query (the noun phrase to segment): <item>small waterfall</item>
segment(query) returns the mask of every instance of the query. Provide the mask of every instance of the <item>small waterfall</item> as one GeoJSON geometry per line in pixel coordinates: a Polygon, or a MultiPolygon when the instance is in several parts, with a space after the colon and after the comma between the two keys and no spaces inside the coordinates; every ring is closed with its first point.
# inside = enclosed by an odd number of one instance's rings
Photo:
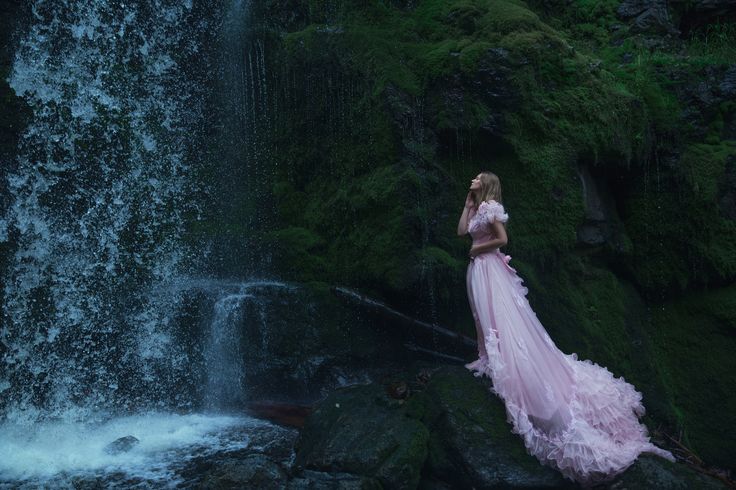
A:
{"type": "MultiPolygon", "coordinates": [[[[190,282],[187,287],[191,290],[198,290],[205,294],[214,305],[210,317],[205,319],[206,325],[201,329],[206,333],[204,353],[205,373],[204,406],[211,411],[220,412],[228,412],[241,407],[248,398],[248,387],[244,381],[248,375],[244,350],[245,342],[255,342],[260,352],[265,353],[269,352],[269,342],[268,320],[264,312],[262,301],[275,291],[288,291],[293,288],[289,284],[273,281],[257,280],[238,283],[224,281],[208,280],[200,282],[190,282]],[[250,330],[245,326],[251,325],[250,330]]],[[[250,364],[255,369],[262,367],[255,364],[250,364]]]]}
{"type": "Polygon", "coordinates": [[[205,394],[205,403],[208,409],[221,409],[236,406],[244,401],[245,387],[243,382],[244,370],[244,361],[240,347],[240,329],[242,325],[242,308],[244,300],[252,296],[242,292],[232,294],[227,294],[215,302],[213,316],[210,326],[209,333],[210,337],[205,352],[207,378],[205,394]]]}

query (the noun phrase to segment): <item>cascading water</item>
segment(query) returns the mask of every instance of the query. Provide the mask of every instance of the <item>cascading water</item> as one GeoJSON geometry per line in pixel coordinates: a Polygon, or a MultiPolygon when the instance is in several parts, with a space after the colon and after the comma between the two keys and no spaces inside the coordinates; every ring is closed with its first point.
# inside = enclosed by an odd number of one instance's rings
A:
{"type": "Polygon", "coordinates": [[[9,203],[0,222],[0,240],[12,244],[3,282],[4,315],[0,337],[0,483],[27,481],[32,486],[49,478],[57,484],[60,471],[69,479],[76,473],[108,474],[122,471],[155,480],[176,481],[164,468],[169,462],[187,460],[187,453],[176,448],[202,444],[212,450],[248,444],[242,433],[214,437],[211,431],[244,424],[242,418],[171,414],[201,407],[217,408],[239,402],[243,387],[236,383],[242,364],[231,328],[245,293],[226,291],[215,303],[209,342],[203,349],[178,320],[185,303],[188,278],[203,274],[209,250],[186,239],[186,224],[205,211],[202,197],[213,194],[197,176],[207,172],[206,143],[209,82],[213,84],[205,53],[227,21],[237,23],[248,5],[238,0],[229,5],[209,1],[206,7],[187,0],[148,0],[144,2],[35,0],[30,9],[32,15],[17,48],[8,83],[31,107],[34,116],[20,138],[15,162],[2,162],[9,203]],[[124,457],[113,457],[103,452],[106,442],[131,434],[141,439],[141,444],[124,457]],[[203,390],[211,401],[200,400],[203,390]]]}
{"type": "Polygon", "coordinates": [[[200,116],[195,87],[189,82],[183,64],[198,48],[180,29],[192,14],[192,5],[161,1],[137,8],[113,2],[54,2],[39,0],[32,6],[32,25],[18,48],[9,82],[16,94],[24,96],[35,114],[19,143],[16,167],[7,179],[12,201],[4,219],[17,248],[6,273],[4,300],[6,307],[3,330],[5,406],[8,411],[39,409],[59,415],[69,410],[117,406],[128,408],[169,398],[186,374],[187,356],[172,338],[171,323],[178,300],[155,293],[192,266],[191,252],[181,241],[184,214],[196,212],[196,202],[186,199],[193,194],[192,165],[187,159],[191,137],[200,116]]]}
{"type": "Polygon", "coordinates": [[[217,408],[235,405],[242,400],[244,391],[243,380],[243,358],[239,347],[241,340],[238,334],[237,327],[241,324],[242,304],[245,299],[252,296],[244,292],[238,292],[224,295],[216,301],[205,358],[207,362],[206,404],[211,408],[217,408]]]}

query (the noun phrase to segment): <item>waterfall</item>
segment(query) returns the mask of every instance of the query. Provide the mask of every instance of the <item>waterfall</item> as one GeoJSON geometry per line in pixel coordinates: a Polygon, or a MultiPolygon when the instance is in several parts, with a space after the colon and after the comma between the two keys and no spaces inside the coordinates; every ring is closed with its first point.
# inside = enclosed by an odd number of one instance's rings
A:
{"type": "Polygon", "coordinates": [[[261,219],[249,203],[259,200],[258,190],[270,185],[255,128],[265,116],[266,84],[264,46],[248,34],[250,2],[241,0],[220,0],[198,4],[190,0],[149,0],[128,3],[117,0],[32,0],[17,46],[7,82],[33,113],[20,137],[13,162],[0,162],[0,187],[8,191],[0,201],[0,262],[3,316],[0,322],[0,487],[71,487],[86,481],[111,487],[137,480],[142,486],[173,487],[188,481],[192,459],[248,447],[250,433],[268,439],[271,424],[232,413],[246,402],[245,315],[260,314],[253,338],[267,348],[268,334],[258,294],[265,287],[287,287],[281,283],[222,279],[258,269],[232,267],[254,262],[255,254],[236,242],[261,219]],[[140,443],[124,454],[111,454],[106,448],[117,438],[132,436],[140,443]],[[232,234],[218,225],[235,223],[240,234],[232,234]]]}
{"type": "Polygon", "coordinates": [[[239,330],[242,326],[241,318],[243,301],[252,296],[242,291],[237,293],[221,296],[215,303],[209,332],[210,336],[206,350],[205,358],[207,363],[207,380],[205,394],[206,406],[211,409],[216,409],[234,406],[243,401],[245,387],[243,383],[244,369],[244,364],[240,347],[241,339],[239,330]]]}
{"type": "Polygon", "coordinates": [[[34,116],[20,138],[15,161],[5,165],[9,204],[1,220],[0,238],[13,244],[3,280],[4,315],[0,337],[0,408],[5,416],[58,416],[85,417],[97,410],[188,407],[193,402],[186,392],[190,383],[192,354],[179,339],[175,319],[183,298],[180,290],[168,286],[196,270],[207,254],[184,240],[185,221],[195,219],[203,211],[196,177],[202,164],[198,159],[205,96],[200,78],[207,66],[199,66],[206,33],[218,31],[217,4],[199,12],[191,0],[149,0],[145,2],[34,0],[29,24],[18,45],[8,83],[30,105],[34,116]]]}

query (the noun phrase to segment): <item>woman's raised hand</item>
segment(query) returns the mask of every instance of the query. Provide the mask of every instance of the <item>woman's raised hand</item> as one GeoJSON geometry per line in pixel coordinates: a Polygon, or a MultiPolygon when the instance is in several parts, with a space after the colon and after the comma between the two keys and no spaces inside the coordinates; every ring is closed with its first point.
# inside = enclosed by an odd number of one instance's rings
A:
{"type": "Polygon", "coordinates": [[[466,198],[465,203],[465,208],[471,208],[475,206],[475,202],[473,198],[473,192],[469,191],[466,198]]]}

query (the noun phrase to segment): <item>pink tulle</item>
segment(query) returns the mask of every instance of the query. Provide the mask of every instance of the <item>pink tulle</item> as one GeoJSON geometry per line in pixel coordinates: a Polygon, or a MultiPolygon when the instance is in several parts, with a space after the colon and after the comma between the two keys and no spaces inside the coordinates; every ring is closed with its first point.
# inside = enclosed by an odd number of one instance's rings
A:
{"type": "MultiPolygon", "coordinates": [[[[496,250],[479,256],[468,265],[467,278],[468,298],[482,344],[479,348],[480,359],[465,365],[478,376],[486,375],[491,378],[494,392],[504,401],[513,432],[521,436],[528,451],[542,462],[559,470],[565,477],[583,484],[591,484],[611,479],[632,465],[640,453],[653,453],[674,462],[673,454],[650,443],[647,430],[637,419],[645,413],[641,394],[622,377],[617,378],[608,370],[588,360],[579,360],[576,354],[565,354],[556,347],[530,306],[526,296],[528,291],[514,268],[509,265],[511,257],[496,250]]],[[[507,222],[508,216],[499,202],[491,201],[481,205],[468,226],[475,246],[493,238],[490,224],[496,220],[507,222]]]]}

